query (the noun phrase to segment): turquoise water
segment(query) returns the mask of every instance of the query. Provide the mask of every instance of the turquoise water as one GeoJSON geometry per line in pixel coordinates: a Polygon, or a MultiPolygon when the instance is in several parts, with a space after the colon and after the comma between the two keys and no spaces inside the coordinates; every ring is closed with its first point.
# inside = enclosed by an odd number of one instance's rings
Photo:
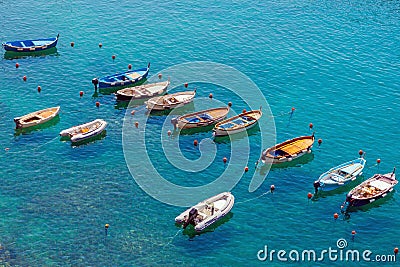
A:
{"type": "MultiPolygon", "coordinates": [[[[359,149],[366,151],[367,167],[364,172],[364,180],[377,172],[390,172],[398,163],[399,112],[400,3],[396,1],[262,1],[219,1],[210,3],[188,1],[148,2],[116,1],[89,4],[83,1],[21,2],[0,1],[0,36],[3,41],[60,35],[57,52],[49,55],[14,59],[4,56],[1,61],[0,80],[1,139],[0,228],[0,257],[13,266],[132,266],[173,265],[235,266],[290,264],[279,262],[258,262],[256,253],[266,245],[271,249],[335,249],[338,238],[346,238],[351,249],[370,250],[375,254],[392,254],[394,247],[399,246],[400,196],[396,190],[388,199],[369,208],[352,212],[350,218],[333,219],[351,186],[343,190],[308,201],[307,192],[313,192],[312,183],[320,174],[333,166],[357,157],[359,149]],[[251,156],[248,164],[251,170],[244,174],[242,167],[232,166],[241,180],[232,191],[236,198],[236,203],[229,217],[212,231],[195,236],[180,232],[173,220],[184,208],[164,204],[147,195],[135,182],[126,164],[122,144],[122,129],[126,109],[117,106],[113,95],[95,94],[90,79],[127,69],[128,63],[139,69],[151,61],[151,76],[178,63],[208,61],[225,64],[244,73],[260,88],[275,115],[276,139],[280,142],[290,138],[311,133],[307,125],[312,121],[317,138],[323,139],[322,147],[315,146],[313,154],[294,167],[272,169],[258,191],[250,193],[248,187],[259,155],[261,134],[255,130],[249,137],[251,156]],[[76,148],[58,138],[59,130],[96,118],[102,118],[109,122],[106,138],[76,148]],[[35,110],[61,104],[60,120],[47,128],[19,135],[15,135],[13,118],[35,110]],[[274,194],[261,195],[268,191],[272,183],[276,188],[274,194]],[[296,110],[290,120],[288,114],[293,106],[296,110]],[[107,222],[110,226],[106,237],[104,227],[107,222]],[[351,230],[358,232],[352,242],[351,230]],[[377,157],[381,159],[379,167],[375,166],[377,157]],[[41,94],[36,91],[39,84],[42,88],[41,94]],[[78,91],[85,91],[81,99],[78,91]]],[[[210,182],[225,169],[222,158],[229,155],[230,142],[218,143],[215,161],[206,170],[188,175],[171,167],[160,150],[160,135],[147,135],[146,141],[150,146],[150,157],[172,182],[186,186],[197,186],[210,182]]],[[[247,107],[241,98],[215,85],[199,83],[189,86],[198,88],[198,97],[208,97],[209,92],[224,103],[232,101],[236,113],[247,107]]],[[[193,141],[210,137],[210,132],[182,136],[179,142],[184,155],[195,160],[200,154],[193,141]]],[[[166,116],[153,116],[148,120],[153,129],[160,129],[166,116]]],[[[143,107],[135,116],[144,117],[143,107]]],[[[304,262],[311,266],[325,264],[304,262]]],[[[193,110],[203,108],[195,103],[193,110]]],[[[183,90],[183,85],[173,90],[183,90]]]]}

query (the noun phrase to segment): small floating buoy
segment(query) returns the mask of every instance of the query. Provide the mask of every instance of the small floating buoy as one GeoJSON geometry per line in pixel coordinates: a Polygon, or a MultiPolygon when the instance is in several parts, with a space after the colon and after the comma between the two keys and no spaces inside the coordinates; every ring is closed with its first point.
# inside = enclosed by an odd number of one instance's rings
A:
{"type": "Polygon", "coordinates": [[[198,141],[196,140],[195,139],[193,143],[195,147],[196,146],[198,145],[198,141]]]}
{"type": "Polygon", "coordinates": [[[97,101],[95,104],[97,108],[98,107],[99,109],[100,104],[101,103],[97,101]]]}
{"type": "Polygon", "coordinates": [[[359,155],[362,156],[364,152],[362,151],[364,150],[359,150],[359,155]]]}
{"type": "Polygon", "coordinates": [[[128,69],[132,69],[132,65],[130,64],[128,64],[128,69]]]}
{"type": "Polygon", "coordinates": [[[394,253],[397,255],[399,251],[398,247],[395,247],[394,249],[394,253]]]}
{"type": "Polygon", "coordinates": [[[354,230],[351,232],[353,236],[356,235],[356,231],[354,230]]]}
{"type": "Polygon", "coordinates": [[[310,123],[309,126],[310,129],[314,128],[313,127],[313,123],[310,123]]]}
{"type": "Polygon", "coordinates": [[[225,156],[223,159],[224,164],[227,163],[227,158],[225,156]]]}
{"type": "Polygon", "coordinates": [[[246,166],[244,169],[245,172],[248,172],[249,168],[246,166]]]}
{"type": "Polygon", "coordinates": [[[245,108],[244,110],[243,108],[242,113],[246,113],[247,112],[245,108]]]}
{"type": "Polygon", "coordinates": [[[26,81],[27,80],[27,76],[23,76],[23,81],[26,81]]]}
{"type": "Polygon", "coordinates": [[[311,199],[313,195],[311,195],[313,194],[309,192],[307,195],[308,199],[311,199]]]}
{"type": "Polygon", "coordinates": [[[381,159],[378,158],[376,162],[378,163],[376,164],[380,164],[381,160],[381,159]]]}
{"type": "Polygon", "coordinates": [[[185,83],[184,86],[186,89],[188,87],[188,83],[185,83]]]}
{"type": "Polygon", "coordinates": [[[72,42],[70,43],[71,47],[74,47],[74,42],[72,42]]]}
{"type": "Polygon", "coordinates": [[[211,99],[213,98],[213,94],[211,92],[209,95],[210,100],[211,99]]]}
{"type": "Polygon", "coordinates": [[[169,129],[167,133],[169,137],[170,135],[171,137],[171,131],[169,129]]]}
{"type": "Polygon", "coordinates": [[[231,107],[232,107],[232,102],[228,102],[228,106],[231,107]]]}
{"type": "Polygon", "coordinates": [[[131,113],[131,115],[134,115],[135,114],[135,110],[132,110],[131,113]]]}
{"type": "Polygon", "coordinates": [[[16,63],[15,66],[17,68],[19,68],[19,63],[16,63]]]}
{"type": "Polygon", "coordinates": [[[319,147],[322,143],[322,139],[318,139],[318,141],[319,147]]]}
{"type": "Polygon", "coordinates": [[[40,94],[41,90],[41,86],[38,86],[37,89],[37,90],[40,94]]]}
{"type": "Polygon", "coordinates": [[[97,90],[97,86],[99,82],[97,78],[93,78],[92,81],[93,86],[94,84],[95,90],[97,90]]]}
{"type": "Polygon", "coordinates": [[[273,193],[275,189],[275,187],[276,186],[272,185],[270,187],[270,192],[273,193]]]}
{"type": "Polygon", "coordinates": [[[114,55],[112,55],[112,59],[115,60],[116,56],[114,55]]]}
{"type": "Polygon", "coordinates": [[[139,124],[139,122],[135,122],[135,127],[138,128],[139,124]]]}
{"type": "Polygon", "coordinates": [[[296,110],[295,109],[293,106],[291,109],[292,113],[296,110]]]}
{"type": "Polygon", "coordinates": [[[85,92],[81,91],[79,93],[80,97],[82,97],[84,93],[85,92]]]}
{"type": "Polygon", "coordinates": [[[339,216],[338,213],[334,213],[334,215],[333,215],[335,220],[338,219],[339,216]]]}
{"type": "Polygon", "coordinates": [[[105,234],[107,237],[108,232],[109,224],[105,224],[105,234]]]}
{"type": "Polygon", "coordinates": [[[5,151],[9,151],[10,148],[6,147],[5,150],[5,151]]]}
{"type": "Polygon", "coordinates": [[[159,72],[158,77],[161,81],[162,77],[162,74],[160,73],[159,72]]]}
{"type": "Polygon", "coordinates": [[[99,43],[99,48],[102,48],[102,43],[99,43]]]}

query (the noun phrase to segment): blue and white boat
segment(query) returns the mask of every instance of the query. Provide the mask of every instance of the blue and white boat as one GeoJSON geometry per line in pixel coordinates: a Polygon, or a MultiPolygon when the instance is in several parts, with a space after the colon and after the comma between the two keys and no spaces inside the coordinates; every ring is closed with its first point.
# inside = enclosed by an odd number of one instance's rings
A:
{"type": "Polygon", "coordinates": [[[354,181],[358,176],[362,174],[362,171],[367,161],[361,157],[360,158],[344,163],[332,168],[326,172],[321,175],[318,180],[314,182],[315,193],[319,190],[326,191],[330,191],[342,186],[351,181],[354,181]]]}
{"type": "Polygon", "coordinates": [[[59,36],[59,34],[54,38],[36,39],[17,41],[13,41],[2,43],[2,45],[6,51],[17,52],[36,52],[46,50],[55,47],[57,44],[59,36]]]}
{"type": "Polygon", "coordinates": [[[149,62],[147,68],[144,68],[133,70],[128,71],[107,76],[98,79],[98,82],[99,88],[122,87],[138,83],[146,78],[149,72],[150,64],[149,62]]]}

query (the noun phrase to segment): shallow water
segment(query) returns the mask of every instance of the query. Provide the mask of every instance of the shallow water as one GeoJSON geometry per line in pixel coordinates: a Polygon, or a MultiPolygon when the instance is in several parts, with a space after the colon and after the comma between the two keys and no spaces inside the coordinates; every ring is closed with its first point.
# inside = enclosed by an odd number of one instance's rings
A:
{"type": "MultiPolygon", "coordinates": [[[[18,58],[3,56],[0,64],[1,156],[0,211],[0,242],[10,254],[6,258],[11,265],[29,266],[148,266],[157,264],[170,265],[258,265],[257,252],[265,246],[276,250],[336,248],[336,240],[346,238],[349,248],[370,249],[375,254],[391,254],[398,242],[400,219],[398,213],[400,198],[397,190],[386,200],[371,207],[353,212],[349,219],[334,221],[333,214],[339,211],[347,191],[343,190],[308,201],[307,192],[313,192],[313,182],[322,173],[332,167],[356,157],[360,148],[366,152],[367,166],[364,172],[365,179],[377,172],[390,172],[398,163],[398,152],[400,94],[399,1],[393,1],[316,1],[312,2],[292,1],[218,1],[213,3],[180,1],[135,3],[128,1],[110,1],[88,5],[85,1],[17,2],[0,1],[0,34],[3,41],[60,35],[57,51],[49,55],[18,58]],[[117,104],[113,95],[95,94],[90,79],[127,69],[128,63],[139,69],[151,61],[150,77],[177,63],[207,61],[225,64],[244,73],[260,88],[275,116],[276,138],[279,142],[301,135],[310,134],[309,123],[313,123],[316,137],[323,140],[321,147],[316,145],[312,154],[293,166],[276,168],[270,171],[258,169],[259,175],[268,175],[260,188],[251,194],[248,189],[260,149],[261,133],[256,130],[246,139],[237,138],[234,144],[250,140],[249,173],[243,173],[243,166],[233,165],[234,178],[242,178],[232,191],[236,198],[236,204],[225,222],[209,232],[194,236],[179,232],[173,220],[184,208],[164,204],[147,195],[135,182],[126,164],[122,144],[122,127],[125,121],[143,120],[146,114],[140,106],[136,115],[124,118],[126,109],[117,104]],[[109,123],[105,138],[75,148],[57,137],[61,129],[101,117],[109,123]],[[49,127],[15,135],[13,118],[35,110],[61,104],[60,121],[49,127]],[[271,184],[275,184],[276,192],[256,198],[269,190],[271,184]],[[107,222],[110,226],[106,237],[104,226],[107,222]],[[358,232],[352,242],[351,230],[358,232]],[[39,84],[42,88],[41,94],[36,91],[39,84]],[[375,166],[377,157],[383,161],[375,166]],[[291,107],[295,110],[290,118],[291,107]]],[[[215,159],[207,169],[189,174],[171,166],[169,160],[159,151],[161,130],[166,115],[149,116],[147,127],[156,134],[145,133],[149,156],[158,171],[175,183],[186,186],[201,186],[212,181],[226,169],[221,159],[230,154],[231,142],[217,142],[215,159]]],[[[200,82],[188,85],[190,90],[197,86],[197,97],[210,101],[232,102],[235,113],[247,108],[242,95],[235,95],[220,86],[200,82]],[[207,99],[212,92],[214,100],[207,99]]],[[[211,137],[211,132],[180,136],[179,143],[183,155],[193,161],[201,156],[199,147],[193,147],[193,139],[202,140],[211,137]]],[[[204,102],[196,102],[187,109],[199,110],[205,106],[204,102]]],[[[263,107],[265,124],[269,121],[267,106],[263,107]]],[[[258,102],[254,95],[248,94],[245,100],[258,102]]],[[[262,264],[278,265],[277,259],[262,264]]],[[[329,264],[302,262],[310,266],[329,264]]],[[[167,130],[173,128],[171,124],[163,129],[164,137],[167,130]]],[[[185,89],[181,84],[171,92],[185,89]]]]}

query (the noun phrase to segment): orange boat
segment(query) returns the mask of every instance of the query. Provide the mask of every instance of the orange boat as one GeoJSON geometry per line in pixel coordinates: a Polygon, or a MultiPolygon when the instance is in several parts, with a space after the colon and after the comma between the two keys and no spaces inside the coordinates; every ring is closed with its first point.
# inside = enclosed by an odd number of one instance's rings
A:
{"type": "Polygon", "coordinates": [[[311,149],[315,140],[314,133],[310,136],[303,136],[288,140],[282,143],[276,145],[263,151],[261,157],[261,161],[264,163],[270,163],[274,164],[279,163],[288,162],[300,157],[308,153],[311,153],[311,149]]]}

